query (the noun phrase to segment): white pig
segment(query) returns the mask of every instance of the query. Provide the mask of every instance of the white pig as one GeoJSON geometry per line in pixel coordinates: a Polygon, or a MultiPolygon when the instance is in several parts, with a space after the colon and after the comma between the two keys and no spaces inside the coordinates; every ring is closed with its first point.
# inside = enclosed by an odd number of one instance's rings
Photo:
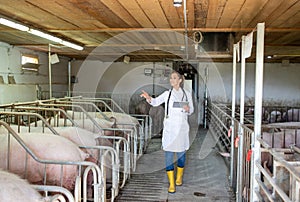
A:
{"type": "Polygon", "coordinates": [[[11,202],[9,201],[16,202],[22,202],[26,201],[35,202],[45,202],[45,201],[39,193],[33,188],[31,186],[26,180],[22,179],[18,176],[9,172],[1,170],[0,171],[0,201],[4,202],[6,201],[11,202]]]}
{"type": "MultiPolygon", "coordinates": [[[[33,133],[23,133],[18,135],[39,159],[47,160],[81,162],[88,158],[88,155],[79,149],[78,146],[67,139],[61,136],[49,134],[33,133]]],[[[9,167],[10,171],[20,176],[24,176],[26,157],[27,159],[27,169],[26,178],[31,183],[41,184],[43,182],[44,174],[44,165],[34,160],[31,156],[27,155],[22,146],[11,136],[10,153],[10,163],[9,167]]],[[[76,165],[66,165],[63,170],[63,187],[73,191],[74,188],[75,180],[78,173],[76,165]]],[[[47,166],[46,172],[47,178],[47,184],[60,186],[61,165],[58,165],[51,164],[47,166]]],[[[0,168],[7,169],[7,157],[8,147],[7,143],[8,135],[6,134],[0,134],[0,168]]]]}

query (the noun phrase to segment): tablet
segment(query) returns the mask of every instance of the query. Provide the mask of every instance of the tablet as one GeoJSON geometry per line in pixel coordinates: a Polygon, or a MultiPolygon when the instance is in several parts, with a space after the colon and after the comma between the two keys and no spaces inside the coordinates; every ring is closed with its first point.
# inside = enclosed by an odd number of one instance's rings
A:
{"type": "Polygon", "coordinates": [[[174,108],[183,108],[184,105],[188,105],[189,103],[190,102],[185,102],[181,101],[183,102],[174,102],[173,105],[174,108]]]}

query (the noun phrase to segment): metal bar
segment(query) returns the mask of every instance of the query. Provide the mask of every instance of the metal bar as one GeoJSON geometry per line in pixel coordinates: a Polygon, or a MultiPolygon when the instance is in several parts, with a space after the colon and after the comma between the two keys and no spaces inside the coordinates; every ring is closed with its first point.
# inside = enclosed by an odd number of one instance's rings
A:
{"type": "Polygon", "coordinates": [[[69,60],[68,63],[68,94],[66,95],[71,96],[71,66],[72,68],[71,64],[71,60],[69,60]]]}
{"type": "MultiPolygon", "coordinates": [[[[105,167],[105,159],[104,159],[107,154],[110,154],[111,158],[112,180],[112,189],[111,187],[112,193],[112,201],[117,196],[119,188],[118,186],[119,180],[119,171],[120,165],[119,167],[120,162],[118,153],[117,152],[114,148],[107,146],[79,146],[79,148],[91,149],[95,149],[104,151],[104,153],[105,154],[101,155],[101,167],[102,175],[105,176],[104,169],[105,171],[104,165],[105,167]]],[[[125,180],[127,179],[122,179],[125,180]]]]}
{"type": "Polygon", "coordinates": [[[242,36],[242,47],[241,66],[241,80],[240,99],[240,124],[238,138],[239,136],[238,156],[238,162],[237,177],[238,175],[237,182],[237,193],[236,200],[238,201],[242,201],[243,177],[242,173],[241,175],[243,168],[243,131],[241,128],[241,126],[244,122],[244,108],[245,88],[245,36],[242,36]]]}
{"type": "MultiPolygon", "coordinates": [[[[255,178],[258,183],[258,184],[260,187],[264,192],[270,202],[274,202],[274,200],[272,196],[265,184],[256,176],[255,177],[255,178]]],[[[255,193],[259,199],[259,201],[264,201],[262,197],[261,196],[260,192],[258,190],[254,190],[255,193]]]]}
{"type": "Polygon", "coordinates": [[[260,172],[262,172],[262,173],[264,176],[276,191],[284,201],[288,202],[292,202],[291,201],[289,198],[284,192],[276,183],[274,180],[260,164],[260,162],[255,162],[255,164],[260,172]]]}
{"type": "Polygon", "coordinates": [[[69,192],[70,191],[62,187],[54,186],[38,185],[31,185],[33,188],[39,191],[48,192],[57,192],[62,193],[68,200],[66,201],[71,202],[75,202],[73,195],[69,192]]]}
{"type": "Polygon", "coordinates": [[[56,100],[54,99],[49,99],[47,100],[32,101],[26,102],[21,102],[10,104],[8,104],[0,105],[0,108],[14,108],[16,106],[33,105],[35,105],[39,103],[40,102],[51,102],[56,100]]]}
{"type": "MultiPolygon", "coordinates": [[[[125,112],[113,99],[109,98],[88,98],[84,97],[81,99],[88,101],[92,101],[90,100],[97,101],[103,100],[103,101],[107,100],[111,102],[114,107],[112,108],[116,107],[120,112],[125,113],[125,112]]],[[[116,111],[111,109],[110,109],[110,111],[116,111]]]]}
{"type": "MultiPolygon", "coordinates": [[[[110,120],[105,113],[102,112],[96,104],[90,101],[88,102],[87,100],[86,102],[82,100],[74,101],[75,100],[65,101],[61,101],[59,98],[56,103],[61,104],[70,104],[68,105],[73,104],[82,105],[80,104],[85,105],[87,105],[91,107],[93,113],[94,112],[99,112],[103,118],[109,121],[110,120]]],[[[106,104],[105,101],[104,103],[106,104]]]]}
{"type": "Polygon", "coordinates": [[[258,140],[257,142],[257,137],[260,137],[261,133],[262,108],[263,86],[263,81],[264,59],[264,34],[265,24],[260,22],[257,26],[257,35],[256,58],[256,68],[255,79],[256,77],[255,84],[255,98],[254,121],[254,134],[251,141],[253,146],[252,150],[251,167],[251,178],[250,191],[251,189],[250,197],[250,201],[258,201],[257,195],[254,193],[256,189],[258,192],[259,187],[258,183],[254,178],[254,176],[260,178],[260,173],[258,169],[254,164],[254,162],[260,162],[261,157],[260,144],[258,140]]]}
{"type": "Polygon", "coordinates": [[[186,4],[186,0],[183,0],[184,18],[184,22],[185,30],[184,34],[185,40],[185,46],[186,60],[190,59],[189,58],[188,49],[188,37],[187,22],[187,13],[186,4]]]}
{"type": "Polygon", "coordinates": [[[234,176],[233,178],[234,172],[234,145],[234,132],[232,132],[236,129],[234,127],[235,109],[236,89],[236,62],[237,48],[238,48],[237,44],[234,44],[233,51],[233,70],[232,87],[232,113],[231,118],[232,116],[231,123],[231,150],[230,157],[231,155],[230,164],[230,184],[232,188],[234,186],[233,183],[234,176]]]}
{"type": "Polygon", "coordinates": [[[52,76],[51,61],[51,44],[49,44],[48,47],[48,69],[49,73],[48,71],[49,76],[48,74],[49,78],[49,97],[51,100],[52,96],[52,76]]]}
{"type": "Polygon", "coordinates": [[[204,119],[203,117],[204,124],[204,128],[207,128],[207,120],[208,116],[207,118],[208,108],[208,90],[207,86],[208,78],[208,68],[206,65],[204,72],[205,70],[204,84],[205,86],[204,91],[205,89],[204,96],[204,119]]]}
{"type": "MultiPolygon", "coordinates": [[[[1,111],[0,114],[10,115],[11,118],[13,115],[16,116],[26,115],[36,117],[40,119],[42,121],[43,125],[43,126],[47,126],[51,131],[52,132],[57,135],[59,134],[49,125],[49,124],[40,114],[27,112],[13,112],[1,111]]],[[[19,107],[17,108],[23,109],[25,108],[26,110],[26,107],[19,107]]]]}

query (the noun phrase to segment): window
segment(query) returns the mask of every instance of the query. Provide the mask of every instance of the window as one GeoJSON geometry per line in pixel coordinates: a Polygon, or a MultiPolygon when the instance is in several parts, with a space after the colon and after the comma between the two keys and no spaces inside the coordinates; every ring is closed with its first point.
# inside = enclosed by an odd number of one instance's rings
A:
{"type": "Polygon", "coordinates": [[[22,66],[22,71],[26,70],[29,71],[35,71],[37,72],[40,65],[39,62],[38,56],[34,55],[30,55],[22,54],[21,62],[22,66]]]}

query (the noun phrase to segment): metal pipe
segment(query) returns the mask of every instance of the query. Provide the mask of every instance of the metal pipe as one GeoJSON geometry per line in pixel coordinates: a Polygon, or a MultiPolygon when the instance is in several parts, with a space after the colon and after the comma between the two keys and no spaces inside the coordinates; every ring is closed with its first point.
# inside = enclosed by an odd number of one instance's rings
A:
{"type": "Polygon", "coordinates": [[[71,60],[69,60],[68,63],[68,95],[70,98],[71,94],[71,60]]]}
{"type": "MultiPolygon", "coordinates": [[[[267,172],[260,164],[260,162],[255,162],[256,166],[258,169],[258,171],[262,172],[262,173],[266,179],[272,186],[280,196],[283,200],[284,201],[292,201],[289,198],[281,188],[281,187],[277,185],[275,181],[267,172]]],[[[256,202],[258,199],[257,197],[257,199],[256,202]]],[[[259,177],[258,179],[260,179],[259,177]]],[[[251,199],[250,201],[252,201],[251,199]]]]}
{"type": "Polygon", "coordinates": [[[185,46],[186,56],[186,60],[187,60],[189,59],[188,54],[188,37],[187,22],[187,16],[186,9],[187,11],[186,6],[186,0],[183,1],[184,5],[184,20],[185,32],[185,36],[184,34],[185,38],[185,46]]]}
{"type": "Polygon", "coordinates": [[[246,44],[245,39],[246,41],[246,36],[242,36],[242,48],[241,65],[241,81],[240,98],[240,123],[243,124],[244,122],[244,109],[245,91],[245,68],[246,64],[245,49],[246,44]]]}
{"type": "Polygon", "coordinates": [[[48,47],[48,68],[49,74],[48,72],[49,76],[49,99],[53,98],[52,97],[52,76],[51,61],[51,44],[49,44],[48,47]]]}
{"type": "Polygon", "coordinates": [[[233,73],[232,80],[232,123],[230,124],[234,125],[235,111],[236,92],[236,72],[237,54],[238,44],[234,44],[233,51],[233,68],[232,75],[233,73]]]}
{"type": "Polygon", "coordinates": [[[73,196],[70,192],[70,191],[62,187],[56,186],[40,185],[32,185],[30,186],[39,191],[48,192],[58,192],[64,196],[66,197],[68,202],[73,202],[75,201],[73,196]]]}
{"type": "Polygon", "coordinates": [[[31,105],[35,105],[41,103],[39,102],[43,102],[45,103],[55,101],[55,99],[49,99],[47,100],[31,101],[26,102],[22,102],[7,104],[0,105],[0,108],[12,108],[16,106],[31,105]]]}
{"type": "Polygon", "coordinates": [[[75,104],[80,106],[82,105],[86,106],[90,106],[90,109],[92,109],[92,112],[95,112],[95,117],[93,118],[96,118],[96,113],[102,114],[101,115],[104,119],[109,121],[110,120],[108,116],[100,110],[98,106],[92,102],[84,102],[84,100],[79,100],[77,103],[77,100],[73,101],[74,100],[66,101],[60,101],[60,99],[59,99],[55,102],[58,104],[66,104],[70,105],[75,104]]]}
{"type": "Polygon", "coordinates": [[[155,62],[153,62],[153,74],[152,72],[153,76],[152,79],[153,77],[152,87],[153,85],[152,93],[153,91],[152,95],[156,97],[155,92],[155,70],[156,72],[155,66],[155,62]]]}
{"type": "Polygon", "coordinates": [[[102,170],[97,166],[89,166],[84,170],[83,177],[83,201],[86,202],[87,200],[87,178],[89,171],[92,171],[93,175],[94,191],[94,197],[95,201],[106,201],[106,191],[105,193],[106,187],[106,182],[102,181],[104,180],[103,177],[105,176],[101,176],[102,170]],[[101,199],[100,197],[101,194],[101,199]]]}
{"type": "MultiPolygon", "coordinates": [[[[234,44],[233,51],[233,66],[232,90],[232,115],[231,130],[231,145],[234,145],[234,135],[233,131],[235,131],[234,125],[235,113],[235,108],[236,90],[236,58],[238,45],[236,44],[234,44]]],[[[231,150],[230,171],[230,183],[231,187],[233,187],[233,183],[234,176],[233,178],[234,172],[234,148],[235,147],[231,146],[231,150]]]]}
{"type": "Polygon", "coordinates": [[[257,195],[255,194],[255,190],[257,190],[258,192],[259,186],[257,182],[254,178],[254,176],[260,178],[260,172],[257,166],[254,166],[254,162],[260,162],[261,156],[260,145],[259,141],[255,140],[261,135],[262,106],[263,86],[263,81],[264,59],[264,32],[265,24],[263,23],[258,23],[257,28],[257,34],[256,57],[256,72],[255,89],[255,93],[254,128],[254,136],[253,136],[251,141],[253,145],[253,149],[251,161],[252,168],[251,169],[251,178],[250,191],[251,189],[250,197],[250,201],[257,201],[258,199],[257,195]]]}
{"type": "MultiPolygon", "coordinates": [[[[105,101],[109,101],[113,105],[116,110],[117,108],[119,112],[125,113],[125,111],[111,98],[90,98],[82,97],[83,100],[90,101],[101,101],[99,100],[105,101]]],[[[112,113],[114,110],[110,108],[109,108],[112,113]]]]}
{"type": "Polygon", "coordinates": [[[207,87],[208,77],[208,67],[206,66],[204,72],[205,70],[205,87],[204,91],[205,89],[204,96],[204,120],[203,118],[204,122],[204,128],[207,128],[207,121],[208,105],[208,91],[207,87]]]}
{"type": "Polygon", "coordinates": [[[244,120],[244,107],[245,87],[245,59],[246,61],[245,54],[245,36],[242,36],[242,47],[241,66],[241,78],[240,101],[240,115],[239,134],[238,133],[239,140],[238,153],[237,174],[238,178],[237,179],[237,193],[236,200],[238,201],[242,201],[242,194],[243,184],[242,180],[243,176],[242,177],[243,165],[243,131],[241,127],[242,124],[243,126],[244,120]]]}
{"type": "MultiPolygon", "coordinates": [[[[105,177],[105,170],[104,166],[106,165],[105,163],[105,159],[106,155],[110,154],[111,158],[112,178],[112,201],[117,196],[119,188],[118,189],[119,178],[119,174],[118,176],[119,170],[119,162],[120,164],[119,156],[117,152],[114,148],[107,146],[79,146],[80,148],[89,149],[96,149],[100,151],[104,151],[104,152],[101,156],[101,162],[99,166],[101,165],[101,167],[102,175],[105,177]]],[[[103,181],[105,181],[105,179],[104,177],[103,181]]]]}

